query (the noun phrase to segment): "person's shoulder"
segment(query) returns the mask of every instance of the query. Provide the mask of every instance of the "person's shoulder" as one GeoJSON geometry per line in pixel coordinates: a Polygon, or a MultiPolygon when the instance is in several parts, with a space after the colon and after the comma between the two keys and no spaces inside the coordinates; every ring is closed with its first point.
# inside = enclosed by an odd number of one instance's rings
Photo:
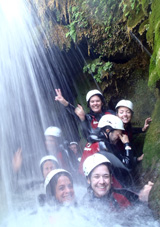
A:
{"type": "Polygon", "coordinates": [[[108,114],[116,115],[116,112],[110,109],[109,109],[105,111],[105,115],[108,114]]]}

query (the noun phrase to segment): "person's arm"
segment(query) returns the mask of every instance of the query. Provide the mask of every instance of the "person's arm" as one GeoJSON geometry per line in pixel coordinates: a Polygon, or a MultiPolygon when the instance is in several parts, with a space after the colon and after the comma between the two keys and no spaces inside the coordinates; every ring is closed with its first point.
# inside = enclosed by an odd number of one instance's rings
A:
{"type": "Polygon", "coordinates": [[[150,181],[138,192],[140,193],[136,193],[130,190],[126,189],[114,189],[114,192],[124,195],[131,203],[138,202],[148,203],[149,195],[154,184],[154,183],[150,181]]]}
{"type": "Polygon", "coordinates": [[[15,153],[12,160],[12,165],[13,171],[14,173],[18,173],[21,168],[23,159],[22,158],[22,150],[23,149],[19,148],[18,149],[15,153]]]}
{"type": "Polygon", "coordinates": [[[132,133],[135,134],[141,133],[145,133],[149,127],[150,124],[152,120],[151,117],[148,117],[145,121],[143,128],[139,127],[133,127],[132,129],[132,133]]]}
{"type": "Polygon", "coordinates": [[[144,184],[144,186],[140,191],[138,194],[139,198],[140,201],[144,202],[148,202],[150,192],[154,184],[153,182],[149,181],[148,182],[145,186],[144,184]]]}
{"type": "Polygon", "coordinates": [[[66,107],[68,106],[69,102],[63,97],[60,89],[55,89],[56,94],[55,98],[56,99],[54,100],[59,102],[66,107]]]}
{"type": "Polygon", "coordinates": [[[143,127],[142,130],[144,132],[147,130],[152,120],[150,116],[149,118],[146,119],[143,127]]]}
{"type": "Polygon", "coordinates": [[[82,122],[85,121],[85,112],[82,106],[78,104],[76,108],[75,109],[75,113],[79,118],[82,122]]]}
{"type": "Polygon", "coordinates": [[[55,99],[55,101],[57,101],[61,103],[66,109],[66,110],[76,118],[77,121],[77,119],[83,121],[84,121],[85,113],[82,106],[78,105],[76,108],[64,98],[60,89],[55,89],[56,94],[55,99]]]}

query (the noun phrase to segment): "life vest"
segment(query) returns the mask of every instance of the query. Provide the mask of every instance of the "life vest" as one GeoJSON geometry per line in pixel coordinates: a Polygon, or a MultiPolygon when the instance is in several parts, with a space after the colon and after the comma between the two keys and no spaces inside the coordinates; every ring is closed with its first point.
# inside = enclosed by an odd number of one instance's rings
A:
{"type": "Polygon", "coordinates": [[[79,171],[83,176],[83,164],[86,158],[98,152],[99,152],[99,143],[97,142],[95,143],[87,143],[84,149],[81,159],[79,167],[79,171]]]}
{"type": "MultiPolygon", "coordinates": [[[[91,126],[94,130],[95,129],[98,127],[98,122],[99,122],[94,115],[90,115],[92,120],[91,121],[91,126]]],[[[112,114],[109,112],[105,112],[104,115],[108,114],[112,114]]],[[[102,114],[102,116],[103,116],[103,115],[102,114]]]]}
{"type": "MultiPolygon", "coordinates": [[[[94,142],[96,143],[87,143],[84,148],[81,160],[79,167],[79,171],[82,175],[83,173],[83,163],[87,157],[88,157],[95,153],[99,152],[100,148],[99,150],[99,146],[98,142],[94,142]]],[[[94,115],[89,114],[90,118],[91,116],[91,120],[90,124],[92,128],[92,129],[96,129],[98,126],[98,121],[94,115]]],[[[104,115],[108,114],[112,114],[113,113],[107,112],[105,112],[104,115]]],[[[103,116],[102,113],[101,115],[103,116]]]]}
{"type": "Polygon", "coordinates": [[[113,197],[117,202],[120,208],[126,208],[131,205],[130,201],[123,195],[119,193],[113,192],[112,195],[113,197]]]}

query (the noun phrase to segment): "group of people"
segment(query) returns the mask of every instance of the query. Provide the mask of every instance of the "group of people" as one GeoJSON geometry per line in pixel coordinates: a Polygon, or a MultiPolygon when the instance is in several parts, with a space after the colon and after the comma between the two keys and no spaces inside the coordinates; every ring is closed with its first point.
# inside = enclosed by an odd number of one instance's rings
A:
{"type": "Polygon", "coordinates": [[[54,126],[47,128],[44,134],[45,136],[45,142],[48,154],[40,159],[40,166],[44,180],[44,197],[40,196],[40,203],[44,205],[45,203],[57,205],[59,207],[65,204],[77,206],[79,201],[76,198],[73,184],[80,176],[85,179],[89,186],[86,194],[80,204],[95,207],[100,203],[105,207],[110,207],[111,209],[118,210],[123,207],[127,207],[132,204],[139,202],[147,202],[150,191],[152,188],[153,184],[150,180],[139,192],[134,192],[130,183],[125,175],[130,173],[134,169],[138,162],[142,161],[144,154],[142,154],[137,158],[132,148],[132,138],[133,134],[138,133],[145,132],[149,126],[152,118],[146,118],[143,128],[132,128],[131,121],[133,114],[133,105],[131,101],[127,100],[120,100],[117,104],[114,111],[105,109],[105,102],[102,93],[98,90],[92,90],[87,93],[86,99],[90,112],[86,114],[82,106],[78,105],[76,108],[63,97],[60,89],[56,89],[56,95],[55,100],[58,101],[65,106],[66,110],[70,112],[79,122],[85,138],[87,142],[82,155],[78,151],[78,143],[74,141],[70,142],[67,149],[63,146],[57,146],[57,141],[61,133],[60,129],[54,126]]]}

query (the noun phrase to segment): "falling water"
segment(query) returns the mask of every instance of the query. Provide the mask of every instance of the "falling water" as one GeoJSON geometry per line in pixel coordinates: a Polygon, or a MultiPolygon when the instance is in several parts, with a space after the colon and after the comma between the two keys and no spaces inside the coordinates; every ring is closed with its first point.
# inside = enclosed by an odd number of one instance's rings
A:
{"type": "MultiPolygon", "coordinates": [[[[59,127],[60,123],[57,113],[60,110],[54,100],[53,90],[59,85],[54,75],[55,74],[61,75],[60,81],[64,80],[65,92],[69,91],[69,88],[63,76],[63,69],[60,70],[58,66],[53,69],[52,65],[48,63],[45,50],[42,39],[45,35],[42,30],[38,33],[36,26],[39,22],[35,16],[34,11],[29,4],[29,1],[15,0],[16,1],[8,0],[4,1],[0,0],[0,29],[1,31],[0,42],[0,116],[1,122],[0,127],[1,149],[0,153],[1,157],[1,187],[5,193],[2,199],[5,199],[4,205],[7,209],[12,210],[13,202],[10,196],[14,189],[9,186],[13,185],[18,182],[12,171],[12,158],[15,151],[20,147],[22,148],[23,160],[22,179],[34,178],[39,176],[39,170],[38,163],[45,151],[43,133],[46,128],[51,125],[55,125],[59,127]]],[[[52,55],[52,60],[56,65],[59,53],[58,51],[52,55]]],[[[66,120],[66,127],[68,123],[66,120]]],[[[68,128],[68,135],[70,131],[68,128]]]]}
{"type": "MultiPolygon", "coordinates": [[[[1,122],[0,125],[0,139],[1,143],[0,158],[0,188],[1,192],[0,199],[1,204],[0,213],[0,222],[1,226],[44,226],[47,222],[47,226],[52,226],[54,221],[54,226],[91,226],[95,225],[100,226],[159,226],[148,211],[146,218],[140,206],[123,214],[125,219],[122,219],[113,213],[105,214],[99,214],[92,210],[82,210],[81,207],[68,209],[65,208],[59,212],[53,212],[48,208],[39,208],[36,201],[37,191],[24,192],[23,190],[17,191],[15,189],[18,183],[26,182],[32,179],[38,179],[40,174],[38,164],[40,159],[44,153],[44,142],[43,133],[46,128],[51,125],[55,125],[59,126],[63,123],[59,121],[58,111],[62,111],[59,106],[53,101],[54,97],[53,92],[57,86],[63,86],[63,90],[71,96],[71,91],[65,78],[65,73],[59,62],[62,57],[56,47],[54,52],[47,53],[44,47],[42,38],[46,34],[37,30],[36,26],[39,22],[32,7],[28,1],[16,0],[0,0],[0,29],[1,33],[0,40],[0,115],[1,122]],[[23,156],[23,170],[19,177],[21,181],[17,180],[12,172],[12,156],[19,146],[22,148],[23,156]],[[51,65],[46,56],[50,56],[51,65]],[[137,215],[133,219],[133,213],[137,215]],[[60,77],[58,80],[57,75],[60,77]]],[[[77,200],[82,197],[86,190],[84,187],[76,186],[77,200]]],[[[65,119],[68,135],[73,129],[69,127],[69,122],[65,119]]],[[[60,119],[64,122],[65,117],[60,119]]]]}

